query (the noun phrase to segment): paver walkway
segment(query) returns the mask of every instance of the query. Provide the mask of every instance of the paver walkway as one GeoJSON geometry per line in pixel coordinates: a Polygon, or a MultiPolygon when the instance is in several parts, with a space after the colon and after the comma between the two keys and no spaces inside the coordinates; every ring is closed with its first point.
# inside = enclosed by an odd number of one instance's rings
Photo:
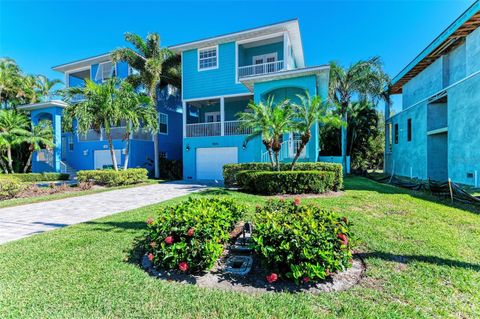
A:
{"type": "Polygon", "coordinates": [[[121,212],[160,202],[201,190],[206,189],[205,185],[176,182],[158,184],[104,192],[100,193],[31,204],[5,208],[0,209],[0,244],[47,231],[83,222],[121,212]]]}

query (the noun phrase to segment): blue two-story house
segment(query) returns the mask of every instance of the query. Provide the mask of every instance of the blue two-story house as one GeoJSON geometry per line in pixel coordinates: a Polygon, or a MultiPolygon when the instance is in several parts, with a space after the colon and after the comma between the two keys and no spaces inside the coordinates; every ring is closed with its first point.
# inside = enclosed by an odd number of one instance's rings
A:
{"type": "MultiPolygon", "coordinates": [[[[183,140],[183,165],[184,179],[201,180],[222,180],[222,168],[224,164],[233,163],[268,161],[266,151],[259,138],[247,143],[245,138],[250,132],[242,128],[237,113],[248,111],[248,103],[252,100],[256,102],[264,101],[272,96],[276,102],[288,98],[295,101],[298,94],[318,95],[327,98],[329,71],[328,65],[312,67],[305,67],[303,50],[298,21],[297,19],[173,46],[169,49],[181,54],[182,66],[183,140]]],[[[313,126],[312,137],[301,157],[301,161],[317,161],[319,154],[319,141],[318,126],[313,126]]],[[[287,161],[293,159],[298,142],[298,136],[294,133],[285,135],[280,160],[287,161]]]]}
{"type": "MultiPolygon", "coordinates": [[[[88,169],[99,169],[110,167],[112,163],[110,152],[104,131],[91,130],[84,134],[77,133],[75,120],[71,131],[66,130],[62,122],[64,108],[68,105],[58,99],[45,102],[23,106],[19,108],[30,112],[32,123],[36,124],[42,120],[50,120],[53,126],[55,146],[53,150],[42,150],[35,153],[32,163],[32,172],[39,172],[53,171],[71,173],[77,170],[88,169]]],[[[165,87],[158,95],[158,114],[159,128],[157,149],[154,148],[154,137],[151,133],[141,129],[131,136],[129,167],[143,167],[154,173],[160,156],[171,160],[180,160],[182,156],[181,106],[180,93],[174,87],[165,87]]],[[[53,69],[64,74],[65,87],[83,86],[87,78],[99,83],[113,77],[123,79],[135,71],[125,62],[113,63],[109,54],[101,55],[53,67],[53,69]]],[[[112,133],[117,161],[122,166],[125,159],[125,126],[112,127],[112,133]]]]}

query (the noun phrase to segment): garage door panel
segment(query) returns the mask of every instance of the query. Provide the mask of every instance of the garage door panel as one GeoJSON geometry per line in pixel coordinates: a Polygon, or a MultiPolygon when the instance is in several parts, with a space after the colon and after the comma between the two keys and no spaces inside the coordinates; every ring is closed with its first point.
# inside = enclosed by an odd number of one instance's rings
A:
{"type": "MultiPolygon", "coordinates": [[[[103,169],[104,166],[109,166],[113,165],[112,159],[111,157],[110,150],[95,150],[94,153],[94,169],[103,169]]],[[[117,162],[119,166],[121,162],[121,151],[119,150],[115,150],[115,155],[117,162]]]]}
{"type": "Polygon", "coordinates": [[[238,163],[238,147],[221,147],[219,148],[196,148],[196,178],[200,180],[202,179],[207,180],[223,180],[223,167],[225,164],[238,163]]]}

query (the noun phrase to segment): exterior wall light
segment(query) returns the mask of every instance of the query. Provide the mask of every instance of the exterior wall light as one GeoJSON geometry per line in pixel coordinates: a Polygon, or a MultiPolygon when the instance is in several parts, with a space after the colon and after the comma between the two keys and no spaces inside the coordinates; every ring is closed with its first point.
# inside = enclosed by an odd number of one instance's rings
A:
{"type": "Polygon", "coordinates": [[[186,150],[187,152],[190,151],[190,147],[187,143],[186,150]]]}
{"type": "Polygon", "coordinates": [[[88,155],[88,149],[87,149],[83,151],[83,155],[86,156],[88,155]]]}
{"type": "Polygon", "coordinates": [[[242,145],[242,150],[246,150],[247,146],[247,142],[245,140],[242,145]]]}

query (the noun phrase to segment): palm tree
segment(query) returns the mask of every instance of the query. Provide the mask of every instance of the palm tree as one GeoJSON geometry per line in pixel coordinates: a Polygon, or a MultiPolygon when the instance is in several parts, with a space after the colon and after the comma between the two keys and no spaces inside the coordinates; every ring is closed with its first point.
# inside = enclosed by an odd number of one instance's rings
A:
{"type": "Polygon", "coordinates": [[[28,135],[29,121],[26,115],[17,111],[12,109],[8,110],[2,109],[4,110],[0,110],[0,146],[6,151],[7,155],[7,164],[8,172],[14,173],[13,165],[12,152],[12,147],[20,144],[23,142],[23,138],[28,135]]]}
{"type": "Polygon", "coordinates": [[[99,84],[87,79],[84,87],[70,87],[63,91],[68,105],[65,111],[66,117],[70,120],[76,119],[78,132],[85,135],[91,129],[98,131],[103,129],[107,138],[114,169],[118,172],[118,167],[111,132],[111,127],[118,126],[120,119],[118,108],[119,101],[117,101],[119,95],[118,80],[113,78],[99,84]],[[84,95],[84,99],[78,103],[72,102],[78,94],[84,95]]]}
{"type": "Polygon", "coordinates": [[[115,100],[119,114],[119,119],[126,122],[126,127],[124,139],[126,143],[125,153],[124,170],[128,169],[130,142],[130,138],[132,133],[139,130],[141,128],[149,130],[151,133],[155,134],[158,130],[157,112],[155,108],[152,104],[150,98],[135,91],[131,84],[127,82],[122,82],[117,99],[115,100]]]}
{"type": "Polygon", "coordinates": [[[273,138],[270,124],[273,107],[272,104],[274,99],[269,99],[265,105],[263,102],[257,103],[251,102],[248,104],[248,108],[252,112],[241,112],[236,115],[241,122],[241,128],[249,130],[252,132],[246,137],[246,142],[248,142],[255,138],[260,137],[269,155],[270,160],[272,167],[272,171],[275,167],[275,163],[272,150],[273,138]]]}
{"type": "MultiPolygon", "coordinates": [[[[125,61],[138,72],[128,75],[126,80],[132,84],[135,88],[144,88],[151,100],[152,104],[156,107],[157,103],[157,90],[167,84],[171,84],[178,88],[181,88],[180,56],[173,53],[168,48],[161,48],[160,43],[160,36],[156,33],[149,33],[144,41],[139,35],[132,33],[125,33],[125,40],[131,44],[134,48],[120,48],[113,51],[112,56],[114,62],[121,61],[125,61]]],[[[158,134],[154,134],[155,172],[155,177],[159,178],[158,134]]]]}
{"type": "Polygon", "coordinates": [[[39,151],[43,148],[50,149],[54,147],[54,138],[52,125],[49,120],[41,120],[38,124],[33,126],[30,132],[25,136],[21,140],[29,145],[29,156],[22,172],[27,173],[28,169],[31,165],[32,158],[35,151],[39,151]]]}
{"type": "Polygon", "coordinates": [[[317,95],[311,97],[307,90],[304,95],[297,95],[297,96],[301,103],[299,104],[293,104],[296,112],[294,125],[295,131],[300,133],[300,144],[295,151],[296,153],[291,165],[292,171],[301,154],[311,137],[311,129],[313,125],[323,124],[324,125],[329,124],[339,128],[342,123],[341,119],[337,116],[333,114],[328,105],[317,95]]]}
{"type": "Polygon", "coordinates": [[[40,95],[42,100],[46,100],[51,99],[52,94],[55,94],[55,90],[54,92],[53,89],[57,84],[61,84],[62,82],[61,80],[57,79],[49,80],[46,76],[40,75],[39,74],[36,78],[36,82],[35,86],[38,94],[40,95]]]}
{"type": "Polygon", "coordinates": [[[27,75],[22,77],[21,78],[20,85],[18,90],[17,97],[21,99],[21,103],[28,103],[30,104],[37,103],[40,99],[39,95],[37,91],[37,77],[33,75],[27,75]]]}
{"type": "MultiPolygon", "coordinates": [[[[292,132],[295,126],[294,117],[295,119],[295,112],[289,100],[286,99],[281,102],[277,104],[273,104],[270,123],[271,127],[272,135],[272,150],[274,154],[276,165],[277,171],[280,171],[279,154],[282,146],[283,138],[284,134],[292,132]]],[[[273,100],[273,97],[270,98],[273,100]]]]}
{"type": "Polygon", "coordinates": [[[8,107],[9,102],[16,98],[19,85],[21,77],[21,71],[20,69],[13,59],[7,58],[0,58],[0,102],[3,103],[5,109],[8,107]]]}
{"type": "MultiPolygon", "coordinates": [[[[375,103],[380,99],[385,97],[384,92],[389,83],[389,79],[382,69],[382,64],[379,57],[375,57],[368,60],[358,62],[345,69],[333,61],[330,64],[330,74],[329,97],[332,102],[337,106],[345,124],[348,124],[348,111],[352,98],[356,96],[364,100],[370,100],[375,103]]],[[[341,144],[342,161],[345,175],[347,169],[346,164],[347,130],[346,126],[342,126],[341,135],[341,144]]]]}

